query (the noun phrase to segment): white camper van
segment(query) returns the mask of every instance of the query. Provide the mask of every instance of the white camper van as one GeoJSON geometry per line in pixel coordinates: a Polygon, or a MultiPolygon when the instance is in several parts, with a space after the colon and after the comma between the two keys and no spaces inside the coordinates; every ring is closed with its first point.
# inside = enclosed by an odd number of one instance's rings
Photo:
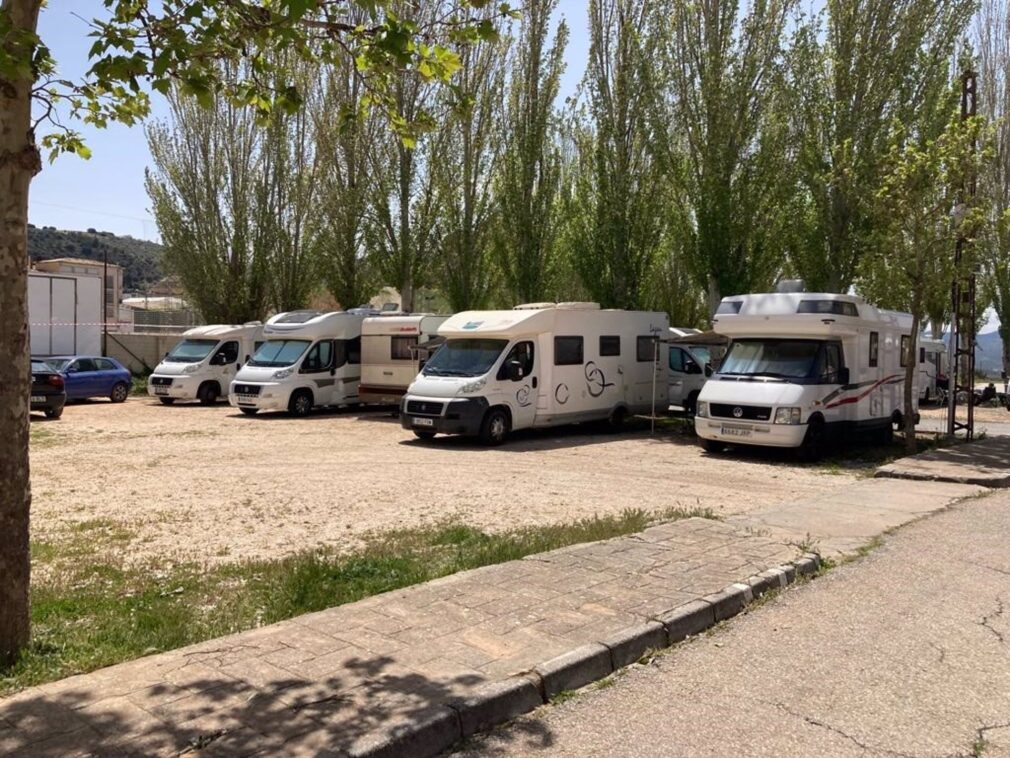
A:
{"type": "Polygon", "coordinates": [[[711,350],[712,346],[702,341],[707,335],[698,329],[671,327],[669,331],[668,379],[669,391],[669,404],[683,408],[688,414],[694,414],[699,393],[711,372],[712,357],[711,350]]]}
{"type": "Polygon", "coordinates": [[[889,440],[894,426],[902,417],[905,355],[911,328],[910,315],[877,309],[857,296],[794,292],[724,297],[713,320],[714,330],[730,338],[730,346],[716,374],[707,382],[699,397],[695,427],[704,448],[712,453],[722,450],[727,443],[787,447],[801,447],[810,459],[818,458],[828,434],[857,430],[873,431],[880,440],[889,440]]]}
{"type": "Polygon", "coordinates": [[[939,402],[943,395],[941,388],[945,391],[946,387],[947,361],[947,350],[946,343],[941,340],[933,339],[922,335],[918,342],[918,375],[917,379],[919,398],[920,402],[927,404],[939,402]]]}
{"type": "Polygon", "coordinates": [[[227,392],[230,383],[242,365],[251,357],[262,338],[263,326],[257,321],[241,325],[209,325],[192,328],[183,333],[182,338],[157,366],[148,381],[148,394],[159,399],[166,406],[178,400],[198,400],[205,405],[212,405],[227,392]]]}
{"type": "Polygon", "coordinates": [[[438,327],[449,317],[429,314],[392,314],[366,318],[362,325],[362,342],[361,383],[359,387],[360,401],[370,403],[397,404],[432,353],[443,340],[436,334],[438,327]]]}
{"type": "Polygon", "coordinates": [[[261,410],[286,410],[297,416],[305,416],[315,407],[357,403],[360,374],[361,333],[362,315],[340,312],[323,312],[305,310],[282,313],[271,318],[263,328],[263,342],[252,357],[238,373],[230,385],[229,402],[250,416],[261,410]]]}
{"type": "Polygon", "coordinates": [[[617,427],[627,415],[667,408],[666,345],[662,340],[668,329],[667,314],[600,309],[597,303],[546,303],[518,306],[512,310],[463,312],[446,319],[437,332],[446,339],[409,388],[401,403],[401,424],[424,440],[438,433],[476,435],[489,444],[500,444],[511,430],[608,419],[617,427]]]}

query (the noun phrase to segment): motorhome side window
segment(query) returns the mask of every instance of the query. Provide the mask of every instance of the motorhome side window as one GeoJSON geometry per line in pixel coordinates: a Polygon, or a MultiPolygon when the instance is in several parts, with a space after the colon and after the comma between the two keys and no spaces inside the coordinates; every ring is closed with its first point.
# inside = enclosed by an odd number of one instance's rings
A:
{"type": "Polygon", "coordinates": [[[652,335],[642,336],[637,337],[636,346],[637,362],[651,362],[655,360],[655,349],[656,341],[652,335]]]}
{"type": "Polygon", "coordinates": [[[601,336],[599,339],[599,354],[601,357],[614,356],[620,356],[621,352],[620,337],[618,334],[617,336],[601,336]]]}
{"type": "Polygon", "coordinates": [[[900,367],[907,367],[908,363],[908,354],[910,342],[910,335],[902,335],[900,342],[900,367]]]}
{"type": "Polygon", "coordinates": [[[869,367],[878,367],[879,343],[879,332],[870,332],[869,337],[869,358],[868,363],[869,367]]]}
{"type": "Polygon", "coordinates": [[[347,362],[353,365],[361,364],[361,337],[356,337],[347,341],[347,362]]]}
{"type": "Polygon", "coordinates": [[[239,350],[239,345],[237,341],[230,341],[222,345],[217,352],[215,357],[221,364],[226,365],[234,363],[238,360],[239,350]]]}
{"type": "Polygon", "coordinates": [[[417,337],[413,336],[392,336],[390,343],[390,358],[393,360],[412,360],[412,348],[417,345],[417,337]]]}
{"type": "Polygon", "coordinates": [[[926,361],[926,352],[924,347],[919,347],[919,363],[923,365],[926,361]]]}
{"type": "Polygon", "coordinates": [[[838,383],[840,371],[843,366],[842,353],[840,344],[832,342],[828,342],[823,345],[821,349],[820,365],[818,375],[821,382],[832,384],[838,383]]]}
{"type": "Polygon", "coordinates": [[[500,366],[497,376],[497,380],[504,380],[508,379],[508,366],[513,361],[518,361],[520,364],[523,378],[527,377],[533,372],[534,362],[534,344],[530,341],[525,341],[515,344],[500,366]]]}
{"type": "Polygon", "coordinates": [[[333,343],[329,340],[325,340],[316,343],[309,351],[302,365],[302,372],[316,372],[325,370],[329,370],[332,366],[333,354],[333,343]]]}
{"type": "Polygon", "coordinates": [[[581,365],[583,362],[583,337],[579,336],[556,336],[554,339],[554,365],[581,365]]]}

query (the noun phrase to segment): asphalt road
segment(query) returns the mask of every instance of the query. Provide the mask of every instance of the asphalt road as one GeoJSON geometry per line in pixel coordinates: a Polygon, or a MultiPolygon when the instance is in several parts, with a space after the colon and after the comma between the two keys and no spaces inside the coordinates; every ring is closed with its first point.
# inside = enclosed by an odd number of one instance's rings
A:
{"type": "Polygon", "coordinates": [[[1006,492],[972,500],[899,530],[869,555],[782,594],[714,631],[625,671],[605,686],[594,685],[560,704],[547,706],[501,730],[470,743],[464,750],[474,755],[683,756],[993,756],[1010,753],[1010,495],[1006,492]]]}

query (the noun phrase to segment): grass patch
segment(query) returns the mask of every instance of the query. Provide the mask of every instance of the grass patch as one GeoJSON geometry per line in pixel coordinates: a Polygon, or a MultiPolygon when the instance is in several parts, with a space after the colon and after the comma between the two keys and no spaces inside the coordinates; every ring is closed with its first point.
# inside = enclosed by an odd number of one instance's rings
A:
{"type": "Polygon", "coordinates": [[[134,396],[146,396],[147,394],[149,378],[150,374],[146,373],[142,374],[133,373],[131,389],[130,394],[134,396]]]}
{"type": "Polygon", "coordinates": [[[519,528],[492,534],[452,520],[429,527],[370,535],[361,549],[348,555],[321,548],[274,561],[250,561],[207,568],[191,564],[129,565],[122,559],[131,534],[117,525],[98,520],[76,524],[57,539],[33,543],[32,643],[18,663],[0,674],[0,696],[37,684],[354,601],[468,569],[504,562],[570,545],[635,533],[655,523],[696,516],[711,517],[709,510],[671,509],[655,513],[629,509],[618,515],[584,519],[565,524],[519,528]]]}
{"type": "Polygon", "coordinates": [[[49,429],[45,428],[45,424],[32,423],[30,427],[29,441],[31,449],[37,450],[51,447],[59,443],[59,436],[54,432],[49,429]]]}

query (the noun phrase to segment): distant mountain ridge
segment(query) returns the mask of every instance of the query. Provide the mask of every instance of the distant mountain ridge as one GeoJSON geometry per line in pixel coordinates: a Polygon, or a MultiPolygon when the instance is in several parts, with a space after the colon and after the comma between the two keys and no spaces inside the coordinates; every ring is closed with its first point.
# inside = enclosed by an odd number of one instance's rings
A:
{"type": "Polygon", "coordinates": [[[127,292],[141,292],[165,276],[162,264],[163,247],[157,243],[90,229],[86,231],[59,230],[52,227],[38,227],[28,225],[28,244],[29,256],[32,261],[49,260],[55,258],[81,258],[100,262],[107,253],[109,263],[124,267],[124,287],[127,292]]]}

